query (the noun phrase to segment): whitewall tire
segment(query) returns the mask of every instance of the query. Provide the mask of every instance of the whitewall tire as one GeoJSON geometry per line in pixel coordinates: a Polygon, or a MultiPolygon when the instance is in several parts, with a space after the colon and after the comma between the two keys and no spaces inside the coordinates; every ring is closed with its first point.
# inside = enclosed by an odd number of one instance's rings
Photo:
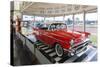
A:
{"type": "Polygon", "coordinates": [[[63,56],[64,50],[63,52],[63,48],[59,45],[61,44],[56,44],[55,47],[56,54],[60,57],[63,56]]]}

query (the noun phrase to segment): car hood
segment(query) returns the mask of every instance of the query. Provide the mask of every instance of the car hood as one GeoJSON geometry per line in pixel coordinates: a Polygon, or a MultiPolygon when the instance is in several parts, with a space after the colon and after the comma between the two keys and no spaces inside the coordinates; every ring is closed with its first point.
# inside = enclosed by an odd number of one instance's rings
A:
{"type": "Polygon", "coordinates": [[[73,39],[74,40],[81,37],[82,35],[83,34],[75,31],[65,30],[57,30],[59,31],[54,31],[50,34],[55,35],[61,37],[67,40],[72,40],[73,39]]]}

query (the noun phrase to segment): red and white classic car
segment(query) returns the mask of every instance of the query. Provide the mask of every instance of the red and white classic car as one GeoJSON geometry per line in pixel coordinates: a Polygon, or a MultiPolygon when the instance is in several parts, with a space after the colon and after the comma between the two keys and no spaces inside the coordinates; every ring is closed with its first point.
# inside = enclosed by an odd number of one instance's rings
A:
{"type": "Polygon", "coordinates": [[[67,29],[67,25],[63,23],[53,23],[49,24],[44,24],[44,26],[40,26],[40,28],[35,28],[33,29],[37,32],[35,34],[37,39],[44,43],[46,45],[48,45],[55,48],[56,53],[58,56],[62,56],[66,53],[70,56],[72,56],[83,51],[87,48],[87,46],[90,42],[89,38],[90,34],[91,33],[76,31],[72,31],[67,29]]]}

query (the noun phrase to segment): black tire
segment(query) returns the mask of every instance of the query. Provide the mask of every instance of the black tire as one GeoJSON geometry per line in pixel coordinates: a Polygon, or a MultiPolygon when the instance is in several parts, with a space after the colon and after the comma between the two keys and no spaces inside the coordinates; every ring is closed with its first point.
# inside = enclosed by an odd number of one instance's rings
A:
{"type": "Polygon", "coordinates": [[[63,49],[60,45],[60,44],[57,43],[55,46],[55,50],[56,54],[60,57],[62,57],[64,53],[63,49]]]}

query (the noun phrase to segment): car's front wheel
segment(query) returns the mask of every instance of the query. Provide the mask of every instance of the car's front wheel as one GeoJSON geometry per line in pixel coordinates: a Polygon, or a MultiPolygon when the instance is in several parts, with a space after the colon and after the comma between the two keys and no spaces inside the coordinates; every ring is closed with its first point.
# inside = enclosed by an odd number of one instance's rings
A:
{"type": "Polygon", "coordinates": [[[63,56],[64,52],[62,46],[61,48],[60,44],[56,44],[55,47],[56,54],[60,57],[63,56]]]}

